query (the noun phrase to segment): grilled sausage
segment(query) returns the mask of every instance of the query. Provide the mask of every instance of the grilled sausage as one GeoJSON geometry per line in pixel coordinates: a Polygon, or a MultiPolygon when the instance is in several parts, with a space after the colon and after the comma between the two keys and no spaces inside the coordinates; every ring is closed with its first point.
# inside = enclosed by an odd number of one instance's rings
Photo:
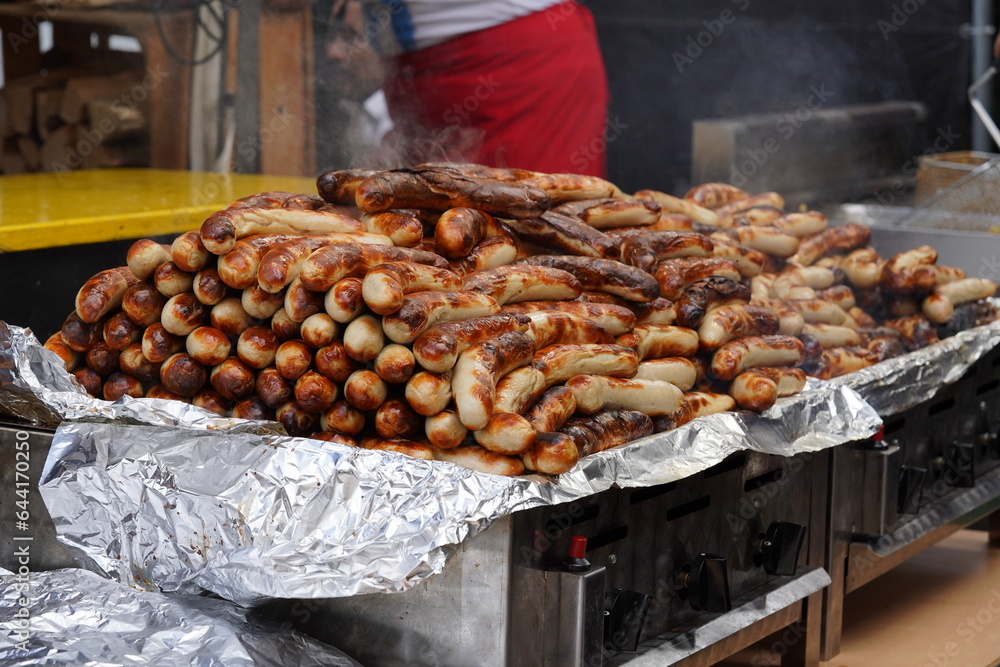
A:
{"type": "Polygon", "coordinates": [[[798,312],[807,323],[820,323],[836,325],[842,325],[847,319],[847,313],[838,305],[818,299],[788,299],[784,302],[798,312]]]}
{"type": "Polygon", "coordinates": [[[723,344],[714,354],[711,365],[711,372],[714,377],[721,380],[731,380],[744,371],[751,368],[773,366],[792,366],[801,363],[804,358],[804,346],[798,339],[788,336],[749,336],[723,344]]]}
{"type": "Polygon", "coordinates": [[[203,365],[199,363],[187,354],[177,353],[166,359],[160,367],[160,380],[164,387],[175,394],[186,397],[190,397],[201,391],[208,379],[208,373],[203,365]]]}
{"type": "Polygon", "coordinates": [[[183,347],[183,339],[170,333],[159,323],[152,324],[144,331],[141,344],[144,358],[153,363],[159,363],[164,361],[183,347]]]}
{"type": "Polygon", "coordinates": [[[450,372],[440,373],[422,371],[414,374],[407,383],[405,387],[405,398],[418,414],[426,416],[431,416],[444,410],[452,399],[452,381],[450,372]]]}
{"type": "Polygon", "coordinates": [[[736,402],[741,408],[761,412],[771,407],[776,401],[778,397],[792,395],[799,392],[804,387],[806,379],[805,374],[800,368],[757,368],[745,371],[737,376],[730,385],[729,392],[736,402]]]}
{"type": "Polygon", "coordinates": [[[434,449],[434,457],[439,460],[457,464],[482,473],[510,476],[522,475],[524,471],[524,465],[518,457],[502,455],[488,450],[478,445],[462,445],[449,449],[434,449]]]}
{"type": "Polygon", "coordinates": [[[528,329],[529,319],[523,315],[511,313],[499,313],[494,315],[440,324],[429,328],[419,335],[413,343],[413,352],[417,362],[425,369],[439,373],[452,369],[460,354],[470,346],[481,341],[496,337],[507,332],[523,332],[528,329]]]}
{"type": "Polygon", "coordinates": [[[120,369],[127,374],[139,380],[145,384],[154,384],[159,382],[159,364],[148,361],[143,355],[141,343],[134,343],[120,352],[118,361],[120,369]]]}
{"type": "Polygon", "coordinates": [[[518,260],[518,264],[545,266],[561,269],[574,275],[580,282],[582,289],[606,292],[633,301],[648,302],[660,296],[660,289],[655,279],[643,271],[614,260],[560,255],[543,255],[518,260]]]}
{"type": "Polygon", "coordinates": [[[261,326],[253,326],[240,333],[237,344],[237,356],[248,366],[255,369],[261,369],[274,365],[275,356],[280,344],[279,340],[271,329],[261,326]]]}
{"type": "Polygon", "coordinates": [[[583,344],[614,343],[614,337],[602,326],[592,321],[570,313],[555,311],[535,311],[527,314],[530,321],[527,333],[534,341],[538,350],[556,344],[583,344]]]}
{"type": "Polygon", "coordinates": [[[561,252],[574,255],[615,260],[619,258],[619,246],[614,240],[597,229],[582,222],[576,218],[553,211],[547,211],[540,216],[518,220],[507,220],[506,224],[523,240],[527,240],[561,252]]]}
{"type": "Polygon", "coordinates": [[[320,427],[322,431],[343,433],[351,436],[359,434],[363,430],[365,423],[365,413],[352,406],[344,400],[338,400],[329,409],[320,416],[320,427]]]}
{"type": "Polygon", "coordinates": [[[532,363],[534,367],[544,375],[544,384],[546,388],[565,381],[577,374],[597,374],[615,377],[631,377],[635,375],[638,364],[638,358],[634,350],[622,345],[606,344],[570,344],[566,345],[553,345],[538,351],[532,363]]]}
{"type": "Polygon", "coordinates": [[[631,330],[637,320],[635,314],[627,308],[612,304],[582,302],[544,301],[517,303],[504,305],[502,314],[527,314],[552,311],[565,313],[586,319],[604,328],[613,336],[620,335],[631,330]]]}
{"type": "Polygon", "coordinates": [[[346,323],[351,321],[366,311],[366,306],[363,297],[363,280],[352,277],[342,279],[327,291],[323,301],[325,311],[335,322],[346,323]]]}
{"type": "Polygon", "coordinates": [[[997,286],[993,281],[979,278],[967,278],[937,286],[932,294],[925,299],[922,306],[923,313],[931,321],[940,324],[947,322],[951,319],[955,306],[967,303],[992,296],[996,292],[997,286]]]}
{"type": "Polygon", "coordinates": [[[711,310],[726,305],[744,305],[750,302],[751,296],[751,289],[744,284],[724,277],[715,276],[693,282],[686,287],[675,305],[677,315],[676,320],[679,326],[690,328],[698,327],[707,313],[711,310]]]}
{"type": "Polygon", "coordinates": [[[687,391],[693,388],[697,380],[698,370],[694,362],[684,357],[667,357],[663,358],[647,360],[639,363],[634,378],[670,382],[683,391],[687,391]]]}
{"type": "Polygon", "coordinates": [[[269,293],[263,290],[256,284],[244,290],[241,294],[241,304],[246,313],[252,317],[259,319],[266,319],[272,316],[285,305],[285,292],[280,292],[276,294],[269,293]]]}
{"type": "Polygon", "coordinates": [[[712,311],[703,321],[698,330],[699,343],[702,350],[713,351],[730,341],[745,336],[757,336],[778,334],[780,327],[779,316],[769,308],[749,305],[745,306],[735,305],[722,307],[712,311]]]}
{"type": "Polygon", "coordinates": [[[486,316],[498,313],[501,308],[492,297],[468,291],[440,292],[429,291],[411,294],[404,297],[403,304],[399,310],[392,314],[384,316],[382,326],[388,338],[397,343],[412,343],[425,329],[440,323],[486,316]]]}
{"type": "Polygon", "coordinates": [[[254,371],[236,357],[230,357],[211,368],[208,377],[209,383],[218,394],[229,400],[238,401],[250,396],[254,392],[256,385],[254,371]]]}
{"type": "Polygon", "coordinates": [[[330,379],[315,371],[306,371],[296,381],[294,387],[295,402],[304,410],[309,413],[316,414],[324,413],[332,407],[337,398],[337,386],[330,379]]]}
{"type": "Polygon", "coordinates": [[[204,221],[200,229],[200,237],[206,249],[213,254],[222,255],[232,250],[237,240],[256,234],[304,234],[365,232],[361,220],[335,212],[253,206],[244,208],[223,210],[213,214],[204,221]]]}
{"type": "Polygon", "coordinates": [[[697,352],[699,343],[697,333],[691,329],[669,325],[637,325],[631,333],[625,334],[617,338],[618,344],[629,347],[636,351],[639,360],[672,357],[688,357],[693,355],[697,352]]]}
{"type": "Polygon", "coordinates": [[[323,199],[332,204],[349,205],[353,206],[355,202],[355,196],[357,188],[364,180],[380,171],[375,169],[346,169],[328,171],[320,175],[317,180],[317,188],[320,195],[323,199]]]}
{"type": "Polygon", "coordinates": [[[397,211],[386,211],[378,213],[361,215],[362,222],[369,233],[384,236],[390,240],[393,245],[404,247],[412,247],[420,243],[423,236],[423,226],[420,220],[416,216],[397,211]]]}
{"type": "Polygon", "coordinates": [[[142,282],[131,286],[124,293],[121,304],[122,310],[132,322],[141,327],[146,327],[159,321],[163,306],[166,302],[166,298],[152,285],[148,283],[142,282]]]}
{"type": "Polygon", "coordinates": [[[425,421],[425,433],[430,444],[441,449],[448,449],[456,447],[464,441],[468,433],[468,429],[459,420],[456,412],[452,410],[445,410],[434,415],[427,417],[425,421]]]}
{"type": "Polygon", "coordinates": [[[239,336],[248,328],[254,324],[254,320],[244,309],[240,298],[234,297],[227,297],[213,307],[210,314],[210,322],[212,326],[232,336],[239,336]]]}
{"type": "Polygon", "coordinates": [[[573,439],[581,456],[585,456],[630,442],[653,432],[653,423],[649,416],[640,411],[630,410],[612,410],[603,410],[589,418],[573,418],[561,431],[573,439]]]}
{"type": "Polygon", "coordinates": [[[299,238],[289,234],[273,234],[271,235],[254,235],[246,237],[237,241],[232,249],[218,259],[217,268],[221,280],[227,285],[235,289],[244,289],[256,283],[257,279],[258,268],[263,257],[273,248],[287,241],[299,238]]]}
{"type": "Polygon", "coordinates": [[[374,312],[381,315],[389,314],[399,310],[406,294],[423,291],[449,291],[462,289],[463,281],[459,275],[449,270],[410,262],[390,262],[374,266],[363,279],[362,294],[365,303],[374,312]]]}
{"type": "Polygon", "coordinates": [[[458,358],[452,377],[452,393],[460,420],[469,430],[478,430],[485,427],[494,408],[496,385],[500,378],[516,368],[529,364],[535,351],[534,343],[526,334],[510,332],[472,345],[458,358]]]}
{"type": "Polygon", "coordinates": [[[553,210],[561,214],[573,217],[594,228],[603,229],[624,226],[644,226],[656,223],[659,219],[661,211],[658,205],[647,200],[627,197],[623,198],[607,198],[575,201],[560,205],[553,210]]]}
{"type": "Polygon", "coordinates": [[[516,456],[530,449],[534,445],[536,438],[536,433],[527,419],[520,415],[506,412],[494,412],[484,428],[473,432],[474,439],[484,448],[500,454],[516,456]]]}
{"type": "Polygon", "coordinates": [[[730,203],[748,198],[749,194],[741,189],[725,183],[705,183],[692,188],[684,195],[684,199],[707,209],[714,210],[730,203]]]}
{"type": "Polygon", "coordinates": [[[293,400],[281,405],[276,409],[275,414],[277,421],[282,424],[290,435],[295,436],[303,437],[316,430],[319,420],[315,414],[307,411],[293,400]]]}
{"type": "Polygon", "coordinates": [[[437,248],[441,255],[453,259],[467,256],[479,243],[489,238],[510,235],[500,222],[487,213],[469,208],[453,208],[442,213],[435,227],[434,238],[437,248]]]}
{"type": "MultiPolygon", "coordinates": [[[[118,312],[104,321],[102,328],[103,340],[111,349],[122,350],[141,339],[142,328],[133,323],[124,312],[118,312]]],[[[60,342],[65,345],[60,334],[60,342]]]]}
{"type": "Polygon", "coordinates": [[[209,319],[209,314],[204,305],[199,302],[192,293],[183,293],[170,298],[166,303],[161,314],[161,323],[168,332],[177,336],[185,336],[197,328],[207,323],[209,319]]]}
{"type": "MultiPolygon", "coordinates": [[[[195,406],[216,414],[222,416],[227,416],[230,410],[231,402],[227,400],[216,392],[211,390],[204,390],[191,397],[191,404],[195,406]]],[[[147,392],[147,397],[149,396],[149,392],[147,392]]]]}
{"type": "Polygon", "coordinates": [[[174,240],[171,246],[171,260],[181,270],[189,272],[199,272],[208,265],[210,254],[206,249],[201,241],[199,233],[195,231],[190,231],[181,234],[174,240]]]}
{"type": "Polygon", "coordinates": [[[330,344],[316,351],[314,362],[317,370],[325,376],[339,383],[345,382],[351,374],[360,369],[363,365],[350,357],[342,341],[335,341],[330,344]]]}
{"type": "Polygon", "coordinates": [[[798,250],[789,260],[807,266],[812,264],[825,255],[853,250],[868,244],[871,236],[870,230],[867,226],[851,223],[841,226],[831,227],[816,235],[803,240],[798,250]]]}
{"type": "Polygon", "coordinates": [[[228,293],[228,287],[221,279],[216,268],[206,267],[199,271],[194,277],[192,287],[193,292],[197,299],[203,304],[209,306],[215,305],[224,298],[228,293]]]}
{"type": "Polygon", "coordinates": [[[528,256],[517,236],[502,235],[485,239],[473,248],[471,252],[462,259],[454,259],[449,264],[450,268],[461,277],[476,271],[512,264],[517,260],[528,256]]]}
{"type": "Polygon", "coordinates": [[[637,324],[674,324],[676,320],[676,307],[674,303],[666,298],[661,297],[647,303],[630,303],[629,306],[635,315],[637,324]]]}
{"type": "Polygon", "coordinates": [[[424,429],[424,418],[415,413],[405,400],[397,399],[389,399],[378,408],[373,421],[376,431],[380,437],[389,439],[394,438],[411,438],[417,436],[424,429]]]}
{"type": "Polygon", "coordinates": [[[382,348],[378,353],[374,361],[373,367],[375,371],[382,379],[391,384],[403,384],[412,377],[416,364],[413,353],[407,347],[396,344],[391,344],[382,348]]]}
{"type": "Polygon", "coordinates": [[[361,410],[375,410],[387,400],[388,390],[386,383],[373,371],[365,370],[358,370],[351,374],[344,384],[344,398],[353,406],[361,410]]]}
{"type": "Polygon", "coordinates": [[[104,400],[111,401],[116,401],[126,395],[135,398],[142,398],[144,395],[142,384],[136,379],[121,372],[116,372],[109,376],[104,383],[102,389],[104,400]]]}
{"type": "Polygon", "coordinates": [[[139,239],[132,244],[127,252],[126,261],[128,268],[135,277],[141,280],[147,280],[151,278],[158,267],[163,264],[172,260],[171,253],[171,246],[158,243],[149,239],[139,239]]]}
{"type": "Polygon", "coordinates": [[[295,237],[272,246],[261,259],[257,271],[257,281],[261,288],[270,293],[278,293],[299,276],[307,257],[320,248],[336,245],[353,245],[358,244],[392,246],[392,241],[386,236],[379,234],[351,234],[329,233],[295,237]]]}
{"type": "Polygon", "coordinates": [[[502,412],[518,414],[523,414],[540,396],[546,388],[545,377],[543,373],[531,366],[525,366],[516,369],[505,375],[497,383],[494,404],[494,412],[502,412]]]}
{"type": "Polygon", "coordinates": [[[313,362],[313,350],[302,340],[289,340],[280,344],[275,351],[274,360],[274,366],[283,377],[289,380],[297,380],[309,370],[313,362]]]}
{"type": "Polygon", "coordinates": [[[542,189],[549,197],[552,206],[572,201],[619,197],[624,195],[618,187],[604,179],[590,175],[557,173],[557,174],[540,173],[536,172],[525,178],[518,179],[525,183],[542,189]]]}
{"type": "Polygon", "coordinates": [[[293,399],[294,395],[293,385],[280,372],[275,366],[261,369],[257,374],[254,385],[254,390],[262,402],[269,408],[276,408],[293,399]]]}
{"type": "Polygon", "coordinates": [[[808,211],[799,213],[788,213],[770,223],[774,227],[778,229],[795,235],[800,238],[808,237],[819,233],[825,230],[828,225],[827,217],[818,211],[808,211]]]}
{"type": "Polygon", "coordinates": [[[119,351],[111,348],[104,342],[98,341],[86,352],[85,359],[87,366],[89,367],[100,375],[105,377],[119,370],[119,351]]]}
{"type": "Polygon", "coordinates": [[[570,300],[580,296],[582,289],[580,283],[574,275],[560,269],[541,266],[502,266],[471,273],[465,276],[462,286],[464,290],[476,292],[491,296],[501,305],[513,302],[545,300],[570,300]]]}
{"type": "Polygon", "coordinates": [[[88,279],[79,290],[76,296],[75,310],[79,318],[84,322],[90,324],[95,323],[114,309],[119,307],[127,290],[140,282],[128,267],[119,267],[100,272],[88,279]]]}
{"type": "Polygon", "coordinates": [[[206,366],[215,366],[229,357],[231,350],[231,344],[228,336],[221,331],[212,327],[203,326],[195,329],[186,337],[185,344],[187,353],[198,362],[206,366]]]}
{"type": "Polygon", "coordinates": [[[281,308],[271,317],[271,328],[281,341],[285,341],[299,338],[301,333],[301,323],[295,321],[290,317],[285,308],[281,308]]]}
{"type": "Polygon", "coordinates": [[[168,298],[180,294],[193,291],[194,273],[182,271],[172,262],[168,262],[159,266],[154,273],[153,278],[153,282],[157,290],[162,294],[168,298]]]}
{"type": "Polygon", "coordinates": [[[684,393],[672,383],[641,379],[624,379],[593,375],[578,375],[567,381],[565,386],[573,393],[577,406],[577,411],[584,414],[593,414],[601,410],[634,410],[649,415],[666,415],[678,410],[684,393]]]}
{"type": "Polygon", "coordinates": [[[720,277],[739,282],[741,278],[736,262],[727,259],[713,258],[686,258],[664,261],[657,267],[656,278],[659,285],[662,297],[676,302],[683,294],[683,290],[692,283],[712,277],[720,277]]]}
{"type": "Polygon", "coordinates": [[[722,218],[718,214],[691,201],[679,198],[654,190],[640,190],[633,195],[637,198],[654,202],[659,205],[662,211],[684,215],[696,222],[714,227],[728,226],[728,221],[722,218]]]}
{"type": "Polygon", "coordinates": [[[350,357],[362,363],[373,361],[382,350],[385,345],[385,339],[380,322],[373,315],[363,315],[353,320],[346,328],[344,332],[344,346],[350,357]]]}
{"type": "Polygon", "coordinates": [[[337,323],[328,315],[324,313],[318,313],[310,316],[304,320],[299,328],[299,332],[303,340],[312,347],[317,349],[325,346],[329,344],[336,338],[338,331],[337,323]]]}
{"type": "Polygon", "coordinates": [[[754,297],[751,301],[751,305],[758,306],[769,309],[775,313],[778,317],[779,327],[777,333],[781,335],[795,336],[801,333],[805,321],[802,315],[794,308],[784,300],[767,298],[762,298],[754,297]]]}
{"type": "Polygon", "coordinates": [[[301,266],[300,276],[305,287],[314,291],[325,292],[342,279],[350,277],[364,277],[368,270],[379,264],[396,261],[407,261],[435,266],[439,268],[448,268],[447,261],[438,255],[418,250],[380,245],[331,245],[320,248],[308,256],[301,266]]]}
{"type": "Polygon", "coordinates": [[[565,386],[555,386],[546,390],[535,404],[526,412],[525,416],[534,429],[539,433],[557,432],[576,411],[576,402],[573,392],[565,386]]]}
{"type": "Polygon", "coordinates": [[[526,182],[509,182],[459,175],[452,171],[430,168],[388,170],[368,177],[358,185],[355,195],[355,204],[364,212],[378,212],[393,208],[420,208],[438,210],[446,210],[457,207],[471,208],[493,214],[502,214],[519,218],[539,215],[549,207],[550,199],[544,191],[526,182]]]}

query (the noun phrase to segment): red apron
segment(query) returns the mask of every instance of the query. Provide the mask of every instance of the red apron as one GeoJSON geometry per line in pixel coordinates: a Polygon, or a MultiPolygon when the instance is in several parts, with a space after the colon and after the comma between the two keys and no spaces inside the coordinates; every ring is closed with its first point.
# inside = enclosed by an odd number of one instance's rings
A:
{"type": "Polygon", "coordinates": [[[605,72],[591,13],[577,2],[568,1],[495,27],[476,32],[396,57],[394,72],[384,86],[389,109],[396,127],[383,141],[384,154],[395,153],[394,161],[402,165],[433,160],[447,160],[552,172],[568,172],[605,176],[605,134],[608,94],[605,72]]]}

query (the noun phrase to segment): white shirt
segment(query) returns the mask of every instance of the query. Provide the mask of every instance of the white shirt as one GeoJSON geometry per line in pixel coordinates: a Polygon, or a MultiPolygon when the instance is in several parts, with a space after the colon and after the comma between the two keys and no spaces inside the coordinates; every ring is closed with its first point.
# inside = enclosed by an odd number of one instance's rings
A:
{"type": "Polygon", "coordinates": [[[455,37],[502,24],[514,19],[548,8],[565,0],[378,0],[390,13],[396,38],[403,51],[410,51],[434,45],[455,37]]]}

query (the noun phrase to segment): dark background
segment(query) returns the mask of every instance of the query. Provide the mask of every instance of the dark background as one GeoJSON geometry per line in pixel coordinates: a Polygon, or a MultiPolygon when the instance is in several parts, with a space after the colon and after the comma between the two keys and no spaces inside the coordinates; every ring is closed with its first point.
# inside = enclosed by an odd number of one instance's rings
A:
{"type": "Polygon", "coordinates": [[[921,100],[928,108],[928,119],[914,137],[913,155],[930,146],[939,128],[951,127],[962,136],[951,150],[970,149],[970,113],[965,93],[970,83],[971,44],[961,27],[972,19],[969,0],[841,0],[837,2],[797,2],[793,0],[623,0],[586,0],[596,20],[612,96],[609,118],[613,126],[608,145],[609,179],[627,191],[651,187],[670,192],[684,192],[690,184],[691,121],[697,119],[793,110],[807,101],[812,85],[831,91],[830,106],[896,100],[921,100]],[[726,9],[736,18],[680,73],[671,54],[685,52],[689,39],[706,30],[705,21],[716,21],[726,9]],[[893,6],[912,10],[900,27],[885,37],[878,21],[892,25],[893,6]]]}

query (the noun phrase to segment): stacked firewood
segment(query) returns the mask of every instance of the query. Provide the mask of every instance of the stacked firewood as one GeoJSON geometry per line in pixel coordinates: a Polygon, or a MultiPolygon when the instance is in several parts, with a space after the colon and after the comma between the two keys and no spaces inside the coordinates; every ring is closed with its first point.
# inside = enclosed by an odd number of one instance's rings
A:
{"type": "Polygon", "coordinates": [[[823,377],[850,371],[934,341],[957,308],[964,327],[995,317],[987,301],[997,286],[936,265],[933,252],[922,248],[883,261],[868,247],[868,229],[857,225],[833,227],[817,212],[787,213],[778,194],[750,195],[730,186],[708,183],[679,198],[650,190],[627,196],[608,181],[591,177],[451,164],[427,164],[412,169],[336,171],[319,177],[319,194],[264,193],[239,200],[167,246],[141,239],[128,251],[127,266],[100,272],[84,285],[63,328],[46,342],[91,395],[108,400],[143,396],[186,401],[226,416],[278,420],[290,434],[453,462],[496,474],[565,473],[583,456],[734,407],[761,411],[803,388],[807,373],[823,377]]]}

